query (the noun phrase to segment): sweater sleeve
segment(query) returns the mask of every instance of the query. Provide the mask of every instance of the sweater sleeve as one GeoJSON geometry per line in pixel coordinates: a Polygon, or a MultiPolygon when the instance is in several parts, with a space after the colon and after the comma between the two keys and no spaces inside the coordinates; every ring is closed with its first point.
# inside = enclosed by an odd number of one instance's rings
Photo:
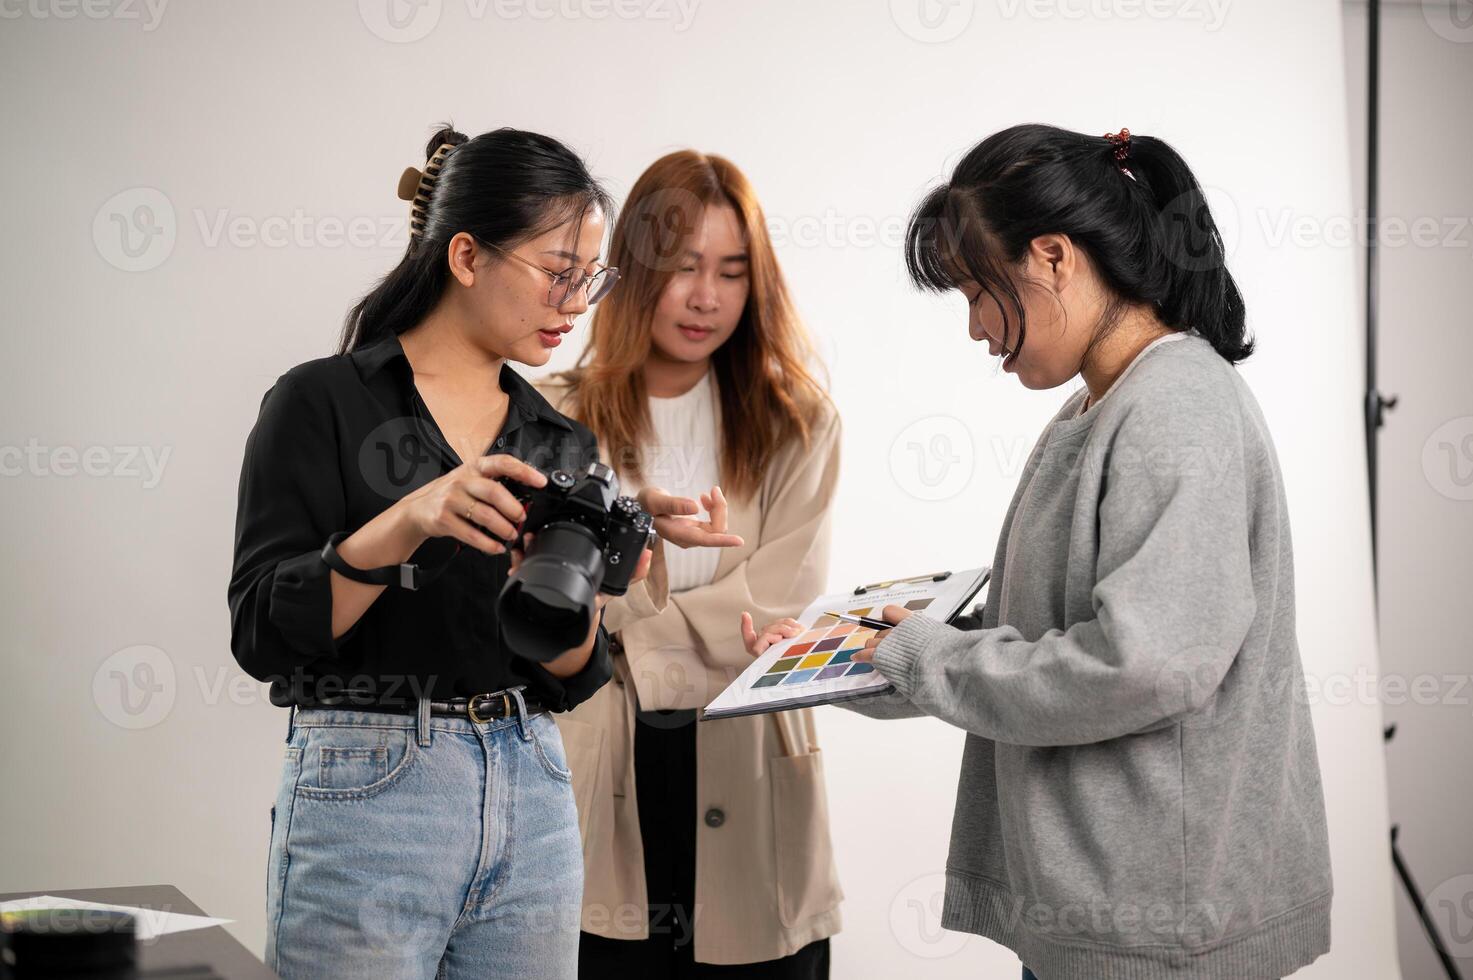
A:
{"type": "MultiPolygon", "coordinates": [[[[845,702],[837,702],[837,706],[877,720],[893,720],[926,716],[926,712],[897,690],[888,694],[862,698],[845,702]]],[[[984,604],[979,602],[971,612],[957,615],[948,625],[959,631],[980,630],[984,604]]]]}
{"type": "Polygon", "coordinates": [[[1210,703],[1246,637],[1257,610],[1249,547],[1249,508],[1241,417],[1211,400],[1164,400],[1132,404],[1113,435],[1098,511],[1099,545],[1091,618],[1029,640],[1009,625],[966,633],[921,616],[911,616],[881,642],[874,662],[902,694],[927,712],[975,734],[1015,745],[1085,744],[1127,735],[1199,710],[1210,703]]]}

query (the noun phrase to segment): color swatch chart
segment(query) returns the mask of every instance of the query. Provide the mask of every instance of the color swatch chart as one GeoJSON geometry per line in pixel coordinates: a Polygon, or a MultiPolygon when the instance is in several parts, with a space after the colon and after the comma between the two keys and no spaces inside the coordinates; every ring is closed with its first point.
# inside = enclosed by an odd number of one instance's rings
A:
{"type": "Polygon", "coordinates": [[[899,606],[915,614],[947,623],[988,581],[989,570],[984,567],[953,572],[933,573],[867,584],[816,597],[794,619],[805,627],[800,635],[779,640],[749,662],[718,696],[708,703],[701,717],[708,720],[819,705],[884,694],[894,687],[872,663],[857,662],[854,658],[876,635],[877,630],[841,620],[840,616],[881,619],[886,606],[899,606]]]}
{"type": "MultiPolygon", "coordinates": [[[[792,646],[753,683],[751,688],[762,688],[780,685],[795,685],[847,676],[861,675],[875,670],[872,663],[853,662],[852,657],[877,632],[872,629],[843,621],[826,614],[817,619],[806,632],[792,640],[792,646]]],[[[879,616],[882,609],[871,606],[833,610],[856,616],[879,616]]],[[[904,607],[917,612],[926,608],[933,600],[930,596],[905,602],[904,607]]]]}

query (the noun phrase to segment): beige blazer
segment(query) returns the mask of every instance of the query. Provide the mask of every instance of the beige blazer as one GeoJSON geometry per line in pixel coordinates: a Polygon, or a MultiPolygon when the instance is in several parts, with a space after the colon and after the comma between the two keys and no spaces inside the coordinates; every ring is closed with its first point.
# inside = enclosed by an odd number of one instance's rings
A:
{"type": "MultiPolygon", "coordinates": [[[[740,635],[740,613],[750,610],[756,626],[800,612],[824,590],[828,566],[830,510],[839,475],[841,425],[837,413],[828,405],[815,421],[812,446],[790,446],[768,466],[758,495],[730,502],[728,530],[743,537],[744,547],[723,550],[713,583],[671,596],[661,561],[648,578],[605,607],[604,624],[622,643],[611,682],[571,712],[556,715],[573,775],[585,860],[582,929],[617,940],[648,938],[647,897],[635,788],[633,739],[636,703],[648,709],[703,708],[751,662],[740,635]]],[[[842,894],[833,860],[823,769],[812,713],[808,710],[697,722],[697,842],[694,926],[696,961],[719,965],[773,960],[840,931],[842,894]]],[[[563,378],[537,381],[538,390],[560,411],[571,391],[563,378]]]]}

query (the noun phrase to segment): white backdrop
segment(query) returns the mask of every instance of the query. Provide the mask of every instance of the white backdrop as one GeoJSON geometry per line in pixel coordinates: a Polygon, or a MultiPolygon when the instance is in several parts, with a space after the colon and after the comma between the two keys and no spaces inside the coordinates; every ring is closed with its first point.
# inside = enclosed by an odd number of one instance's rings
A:
{"type": "MultiPolygon", "coordinates": [[[[1122,128],[1171,140],[1212,188],[1261,349],[1243,368],[1273,427],[1290,495],[1298,568],[1299,636],[1311,682],[1335,859],[1334,951],[1302,976],[1395,977],[1379,710],[1363,681],[1376,670],[1358,393],[1358,319],[1351,252],[1306,234],[1351,211],[1340,20],[1333,0],[883,0],[798,4],[767,0],[348,0],[327,4],[29,0],[0,7],[4,102],[4,386],[0,460],[4,467],[4,790],[0,792],[0,890],[175,882],[257,951],[263,939],[264,854],[285,721],[230,659],[225,598],[240,451],[263,392],[287,366],[329,352],[343,311],[401,252],[405,220],[394,183],[440,118],[471,134],[508,123],[566,138],[620,196],[660,153],[687,146],[728,155],[747,171],[763,199],[799,306],[819,340],[846,423],[844,482],[836,513],[832,585],[989,560],[1006,503],[1033,439],[1068,391],[1026,392],[966,338],[960,302],[915,294],[903,281],[898,242],[907,208],[978,138],[1015,122],[1044,121],[1100,134],[1122,128]]],[[[935,928],[961,734],[929,720],[882,725],[827,708],[821,717],[847,927],[834,943],[835,977],[1012,975],[1016,961],[1006,949],[935,928]]]]}

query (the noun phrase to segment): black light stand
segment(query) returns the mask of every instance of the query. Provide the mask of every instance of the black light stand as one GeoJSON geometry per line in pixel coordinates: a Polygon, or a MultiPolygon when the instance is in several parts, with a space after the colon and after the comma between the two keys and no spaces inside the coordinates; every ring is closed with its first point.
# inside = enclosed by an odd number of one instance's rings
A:
{"type": "MultiPolygon", "coordinates": [[[[1368,0],[1367,119],[1367,223],[1365,319],[1366,331],[1365,364],[1366,387],[1364,404],[1370,514],[1373,590],[1379,596],[1377,539],[1378,465],[1377,441],[1379,430],[1384,424],[1386,411],[1397,406],[1397,396],[1385,397],[1377,388],[1377,334],[1378,274],[1379,87],[1380,21],[1380,0],[1368,0]]],[[[1390,829],[1392,859],[1400,881],[1408,896],[1431,944],[1450,980],[1461,980],[1461,975],[1435,927],[1397,843],[1400,826],[1393,824],[1390,829]]],[[[1384,741],[1389,743],[1397,730],[1394,724],[1384,729],[1384,741]]]]}

